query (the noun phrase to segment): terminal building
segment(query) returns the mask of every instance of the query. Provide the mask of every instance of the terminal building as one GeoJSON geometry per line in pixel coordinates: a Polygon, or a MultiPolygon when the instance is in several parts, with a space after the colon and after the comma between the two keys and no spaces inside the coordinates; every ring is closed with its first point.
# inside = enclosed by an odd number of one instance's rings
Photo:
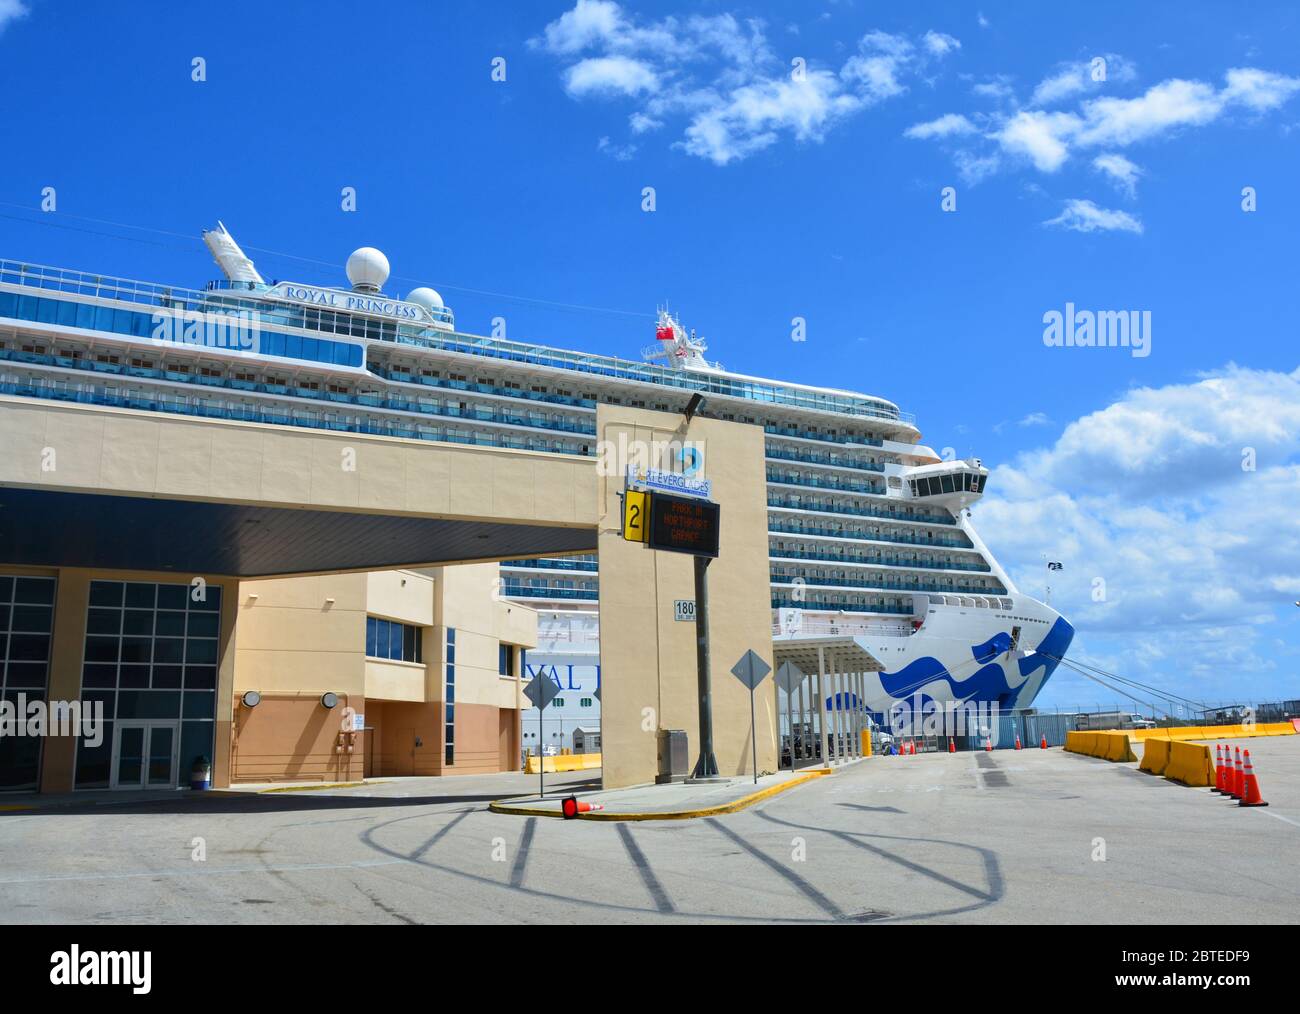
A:
{"type": "MultiPolygon", "coordinates": [[[[533,667],[584,673],[576,700],[594,699],[607,787],[654,780],[659,746],[643,715],[698,742],[694,630],[679,610],[693,595],[690,560],[622,540],[623,460],[609,468],[609,447],[677,448],[659,469],[706,478],[723,513],[720,554],[709,569],[716,752],[724,772],[751,771],[750,698],[727,671],[747,649],[774,663],[782,645],[822,672],[801,689],[800,709],[825,720],[827,700],[852,703],[855,724],[912,701],[972,698],[1025,708],[1051,675],[1073,632],[1056,611],[1018,592],[969,521],[989,474],[978,460],[946,460],[922,443],[913,419],[879,396],[743,376],[703,359],[704,344],[661,311],[654,346],[638,361],[463,333],[435,290],[386,295],[387,259],[367,247],[347,259],[348,288],[265,281],[222,225],[203,236],[224,277],[199,290],[0,259],[0,601],[1,704],[102,705],[110,727],[101,739],[7,735],[0,712],[0,788],[64,791],[75,787],[184,784],[195,758],[210,757],[214,784],[514,769],[530,745],[521,692],[533,667]]],[[[757,695],[759,769],[776,769],[781,707],[771,690],[757,695]]]]}

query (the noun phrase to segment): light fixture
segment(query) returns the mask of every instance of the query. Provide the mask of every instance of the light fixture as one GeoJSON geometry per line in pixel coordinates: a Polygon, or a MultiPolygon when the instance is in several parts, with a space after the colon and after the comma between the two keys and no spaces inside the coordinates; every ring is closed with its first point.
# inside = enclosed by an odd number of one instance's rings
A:
{"type": "Polygon", "coordinates": [[[688,403],[683,413],[688,424],[702,408],[706,401],[705,396],[698,392],[693,394],[688,403]]]}
{"type": "Polygon", "coordinates": [[[248,690],[242,695],[241,700],[244,705],[249,708],[257,707],[261,700],[261,696],[259,692],[255,690],[248,690]]]}
{"type": "Polygon", "coordinates": [[[332,709],[338,704],[338,695],[332,692],[325,692],[320,699],[323,706],[328,709],[332,709]]]}

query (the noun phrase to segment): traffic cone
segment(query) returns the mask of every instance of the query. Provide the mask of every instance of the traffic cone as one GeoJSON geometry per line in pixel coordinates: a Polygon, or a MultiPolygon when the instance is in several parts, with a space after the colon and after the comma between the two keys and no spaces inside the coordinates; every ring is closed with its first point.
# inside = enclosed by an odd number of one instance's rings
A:
{"type": "Polygon", "coordinates": [[[1231,766],[1228,775],[1229,782],[1228,789],[1228,794],[1234,798],[1240,800],[1243,794],[1244,776],[1242,766],[1241,752],[1240,748],[1235,748],[1235,766],[1231,766]]]}
{"type": "Polygon", "coordinates": [[[1015,750],[1020,751],[1022,747],[1020,736],[1017,731],[1015,742],[1015,750]]]}
{"type": "Polygon", "coordinates": [[[1212,792],[1219,794],[1224,794],[1226,768],[1223,762],[1221,745],[1216,744],[1215,751],[1215,770],[1216,782],[1212,792]]]}
{"type": "Polygon", "coordinates": [[[985,752],[992,752],[991,736],[986,737],[986,741],[985,752]]]}
{"type": "Polygon", "coordinates": [[[1269,804],[1262,800],[1256,776],[1250,758],[1249,750],[1245,750],[1244,759],[1244,795],[1239,801],[1239,806],[1266,806],[1269,804]]]}
{"type": "Polygon", "coordinates": [[[950,737],[949,742],[948,753],[956,753],[954,741],[952,737],[950,737]]]}
{"type": "Polygon", "coordinates": [[[564,819],[575,819],[580,814],[604,809],[603,804],[593,804],[579,801],[572,795],[562,801],[562,814],[564,819]]]}
{"type": "Polygon", "coordinates": [[[1047,739],[1044,733],[1040,743],[1040,749],[1045,750],[1048,748],[1047,739]]]}

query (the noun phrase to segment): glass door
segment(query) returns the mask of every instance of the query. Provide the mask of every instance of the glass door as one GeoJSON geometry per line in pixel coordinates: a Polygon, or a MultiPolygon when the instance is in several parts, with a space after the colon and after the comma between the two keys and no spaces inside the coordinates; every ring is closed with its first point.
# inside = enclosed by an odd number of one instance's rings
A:
{"type": "Polygon", "coordinates": [[[114,733],[111,787],[117,789],[172,788],[176,786],[177,771],[178,723],[173,721],[118,721],[114,733]]]}

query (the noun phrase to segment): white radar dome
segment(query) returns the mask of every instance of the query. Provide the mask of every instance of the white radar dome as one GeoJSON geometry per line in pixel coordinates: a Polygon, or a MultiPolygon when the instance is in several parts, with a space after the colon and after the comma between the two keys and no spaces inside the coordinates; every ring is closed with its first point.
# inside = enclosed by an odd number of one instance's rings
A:
{"type": "Polygon", "coordinates": [[[406,301],[420,306],[431,312],[443,310],[445,305],[441,296],[437,291],[429,287],[419,287],[411,291],[408,295],[406,301]]]}
{"type": "Polygon", "coordinates": [[[346,272],[349,280],[355,290],[370,292],[379,292],[390,273],[390,265],[385,255],[375,248],[363,247],[353,252],[349,257],[346,264],[346,272]]]}

